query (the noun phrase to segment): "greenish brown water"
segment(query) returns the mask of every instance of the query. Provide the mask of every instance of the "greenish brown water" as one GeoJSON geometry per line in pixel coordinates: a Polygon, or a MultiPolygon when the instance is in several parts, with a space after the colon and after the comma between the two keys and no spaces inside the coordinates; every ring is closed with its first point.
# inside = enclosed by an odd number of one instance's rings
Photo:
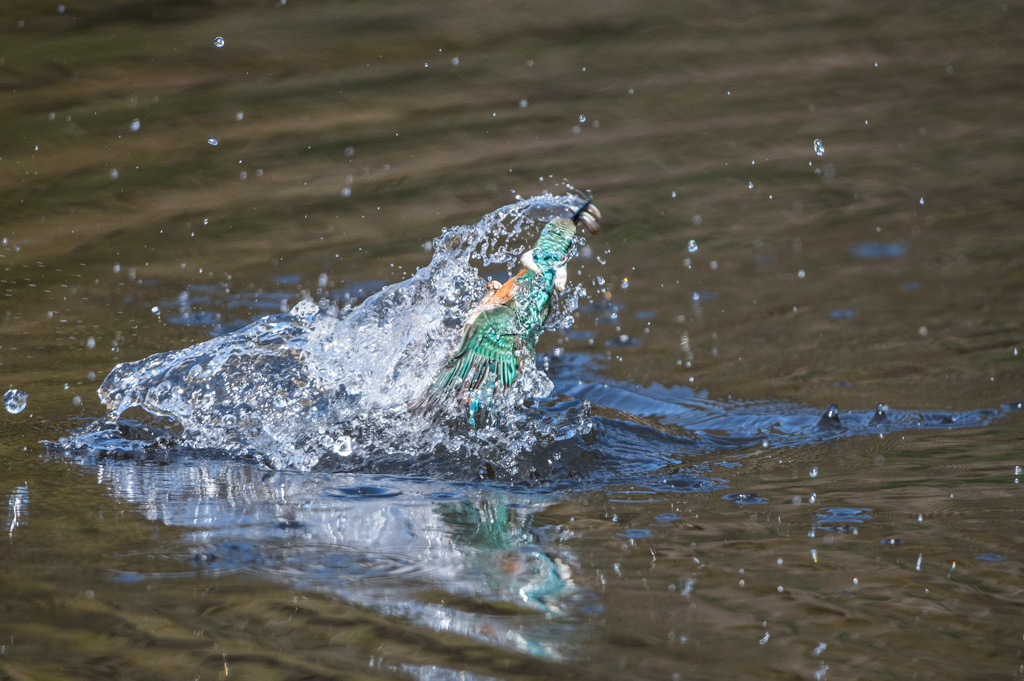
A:
{"type": "Polygon", "coordinates": [[[1024,397],[1024,237],[1021,7],[1014,3],[747,3],[509,4],[317,2],[6,4],[0,9],[0,389],[19,388],[29,396],[24,412],[0,412],[0,678],[510,678],[1014,678],[1024,675],[1020,537],[1024,422],[1011,406],[1024,397]],[[589,288],[572,332],[544,335],[557,393],[591,400],[596,421],[583,476],[524,487],[462,479],[339,472],[273,472],[252,461],[152,452],[143,457],[68,455],[43,447],[104,413],[94,391],[115,364],[197,343],[329,289],[363,296],[428,264],[427,243],[449,225],[471,224],[520,195],[565,194],[567,184],[595,198],[606,220],[572,279],[589,288]],[[900,412],[899,427],[877,433],[859,425],[881,401],[900,412]],[[831,401],[842,407],[840,436],[811,427],[831,401]]]}

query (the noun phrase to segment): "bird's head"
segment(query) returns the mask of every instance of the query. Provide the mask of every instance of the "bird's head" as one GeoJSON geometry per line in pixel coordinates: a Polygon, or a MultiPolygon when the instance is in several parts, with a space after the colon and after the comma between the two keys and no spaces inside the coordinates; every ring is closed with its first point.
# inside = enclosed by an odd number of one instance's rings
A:
{"type": "Polygon", "coordinates": [[[545,225],[532,252],[533,259],[539,269],[554,269],[564,264],[568,259],[570,252],[575,241],[577,226],[582,226],[591,234],[596,234],[599,228],[600,211],[588,200],[571,218],[556,218],[545,225]]]}

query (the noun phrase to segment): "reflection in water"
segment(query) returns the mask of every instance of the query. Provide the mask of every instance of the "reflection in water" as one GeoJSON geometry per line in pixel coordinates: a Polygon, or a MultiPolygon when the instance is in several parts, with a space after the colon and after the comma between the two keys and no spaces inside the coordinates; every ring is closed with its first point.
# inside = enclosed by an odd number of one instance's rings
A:
{"type": "MultiPolygon", "coordinates": [[[[167,465],[140,464],[132,461],[101,460],[96,463],[98,480],[119,497],[136,505],[150,520],[189,531],[172,555],[204,574],[252,573],[304,589],[329,590],[351,602],[441,632],[451,632],[543,658],[560,659],[572,655],[574,618],[599,608],[594,596],[574,586],[572,566],[578,561],[561,541],[558,528],[533,526],[533,516],[549,504],[542,495],[471,485],[446,484],[424,478],[328,476],[267,471],[248,463],[183,456],[167,465]]],[[[124,569],[111,574],[112,579],[125,581],[174,576],[175,572],[153,575],[124,569]]],[[[170,562],[169,570],[182,569],[170,562]]]]}

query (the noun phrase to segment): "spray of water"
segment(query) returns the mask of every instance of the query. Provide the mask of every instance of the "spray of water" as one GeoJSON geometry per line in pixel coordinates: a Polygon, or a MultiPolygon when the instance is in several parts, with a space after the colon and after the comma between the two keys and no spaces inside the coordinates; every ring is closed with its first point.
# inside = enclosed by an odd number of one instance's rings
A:
{"type": "MultiPolygon", "coordinates": [[[[387,286],[357,306],[339,309],[304,299],[288,313],[264,318],[236,332],[190,347],[115,366],[98,391],[107,409],[107,420],[75,435],[65,445],[93,447],[121,421],[138,412],[162,422],[181,445],[260,460],[275,469],[359,470],[372,462],[377,470],[401,469],[406,462],[426,458],[443,463],[451,470],[491,463],[515,476],[523,474],[524,456],[540,444],[577,436],[591,429],[588,404],[570,409],[541,409],[535,402],[550,393],[553,385],[541,369],[530,365],[498,406],[507,416],[499,423],[473,432],[455,418],[445,423],[412,413],[408,406],[424,393],[455,344],[466,312],[479,300],[485,283],[475,266],[504,265],[511,270],[548,219],[572,214],[582,200],[577,196],[543,194],[500,208],[475,224],[449,228],[433,241],[433,260],[409,279],[387,286]]],[[[570,288],[548,320],[548,328],[567,328],[583,288],[570,288]]]]}

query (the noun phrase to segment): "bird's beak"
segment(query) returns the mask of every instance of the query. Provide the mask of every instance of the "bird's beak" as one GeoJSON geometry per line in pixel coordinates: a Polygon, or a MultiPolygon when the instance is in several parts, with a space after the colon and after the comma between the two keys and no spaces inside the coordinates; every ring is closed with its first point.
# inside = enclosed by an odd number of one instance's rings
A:
{"type": "Polygon", "coordinates": [[[600,210],[589,200],[583,204],[573,216],[572,221],[578,226],[582,226],[591,234],[596,234],[599,230],[601,217],[600,210]]]}

